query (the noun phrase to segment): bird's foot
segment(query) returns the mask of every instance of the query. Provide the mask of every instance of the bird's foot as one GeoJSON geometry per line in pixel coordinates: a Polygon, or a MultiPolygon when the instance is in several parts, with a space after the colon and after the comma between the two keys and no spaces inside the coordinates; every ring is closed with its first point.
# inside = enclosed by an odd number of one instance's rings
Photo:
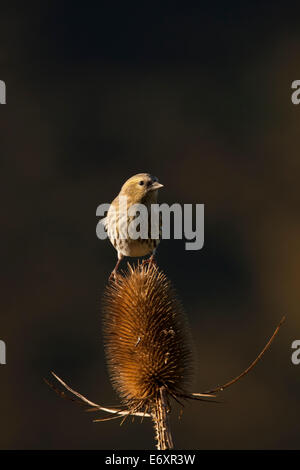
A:
{"type": "Polygon", "coordinates": [[[114,281],[116,280],[118,275],[117,271],[122,258],[123,257],[120,257],[117,262],[114,268],[109,277],[109,281],[114,281]]]}
{"type": "Polygon", "coordinates": [[[153,254],[148,258],[143,260],[142,265],[147,265],[145,264],[151,265],[155,265],[155,266],[157,265],[156,260],[154,256],[154,254],[153,254]]]}
{"type": "Polygon", "coordinates": [[[111,282],[116,281],[117,277],[117,272],[115,268],[111,273],[109,277],[109,281],[111,282]]]}

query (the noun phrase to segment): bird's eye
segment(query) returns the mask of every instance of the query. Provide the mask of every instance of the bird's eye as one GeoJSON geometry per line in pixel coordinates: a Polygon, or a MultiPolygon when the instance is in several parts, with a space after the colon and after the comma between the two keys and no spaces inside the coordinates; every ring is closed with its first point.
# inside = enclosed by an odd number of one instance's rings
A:
{"type": "Polygon", "coordinates": [[[142,179],[139,183],[139,185],[142,185],[140,186],[144,185],[144,181],[142,179]]]}

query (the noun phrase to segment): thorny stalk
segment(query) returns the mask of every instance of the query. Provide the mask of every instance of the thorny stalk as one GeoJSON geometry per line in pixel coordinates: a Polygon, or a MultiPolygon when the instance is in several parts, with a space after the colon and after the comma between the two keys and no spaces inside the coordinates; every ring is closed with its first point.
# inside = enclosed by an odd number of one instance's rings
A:
{"type": "MultiPolygon", "coordinates": [[[[95,419],[94,422],[103,421],[120,417],[135,416],[152,418],[156,434],[157,446],[158,450],[162,450],[173,449],[173,443],[169,423],[169,416],[168,393],[164,386],[160,388],[160,396],[157,397],[155,406],[151,413],[145,411],[125,410],[118,408],[112,408],[104,407],[93,402],[74,390],[52,371],[53,377],[68,391],[79,399],[74,401],[84,404],[87,404],[91,407],[86,411],[101,411],[115,415],[113,417],[101,419],[95,419]]],[[[216,396],[213,394],[224,390],[238,381],[252,370],[270,347],[287,317],[283,316],[273,334],[255,360],[240,374],[230,381],[207,392],[201,393],[192,393],[182,394],[182,398],[187,398],[199,400],[203,400],[203,397],[208,398],[216,396]]],[[[46,380],[44,381],[63,398],[69,398],[66,395],[46,380]]]]}

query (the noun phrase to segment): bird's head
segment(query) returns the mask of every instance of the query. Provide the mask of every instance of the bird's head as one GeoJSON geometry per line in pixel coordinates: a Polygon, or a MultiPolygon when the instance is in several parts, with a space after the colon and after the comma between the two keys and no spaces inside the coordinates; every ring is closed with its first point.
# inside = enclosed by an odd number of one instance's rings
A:
{"type": "Polygon", "coordinates": [[[140,173],[129,178],[124,184],[121,189],[120,195],[129,197],[133,203],[154,202],[157,200],[157,193],[159,188],[163,187],[163,185],[159,183],[157,177],[151,175],[147,173],[140,173]]]}

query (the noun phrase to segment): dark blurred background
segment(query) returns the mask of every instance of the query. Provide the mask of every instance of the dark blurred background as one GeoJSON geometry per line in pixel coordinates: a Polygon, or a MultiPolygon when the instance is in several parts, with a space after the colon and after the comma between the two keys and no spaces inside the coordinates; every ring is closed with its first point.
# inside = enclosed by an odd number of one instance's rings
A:
{"type": "Polygon", "coordinates": [[[0,79],[7,83],[7,104],[0,106],[1,184],[1,297],[0,338],[7,343],[7,364],[0,366],[0,445],[1,449],[154,449],[152,426],[148,421],[97,423],[77,405],[61,399],[42,382],[53,370],[90,399],[105,405],[118,404],[106,370],[101,332],[101,297],[117,255],[109,242],[96,239],[96,208],[101,202],[110,202],[128,177],[143,170],[155,174],[165,186],[160,195],[160,202],[205,203],[205,245],[201,251],[185,251],[183,241],[162,241],[158,251],[158,263],[173,283],[185,306],[197,351],[197,376],[192,390],[202,391],[225,382],[242,371],[256,357],[284,313],[288,319],[269,351],[252,373],[221,395],[222,404],[187,403],[180,421],[177,407],[171,420],[177,449],[299,448],[300,424],[300,367],[291,363],[291,342],[300,338],[299,298],[300,232],[299,207],[299,133],[300,107],[291,103],[291,82],[300,78],[300,35],[298,11],[284,3],[242,2],[202,2],[197,7],[169,1],[154,9],[149,3],[129,4],[52,1],[1,5],[0,28],[0,79]]]}

